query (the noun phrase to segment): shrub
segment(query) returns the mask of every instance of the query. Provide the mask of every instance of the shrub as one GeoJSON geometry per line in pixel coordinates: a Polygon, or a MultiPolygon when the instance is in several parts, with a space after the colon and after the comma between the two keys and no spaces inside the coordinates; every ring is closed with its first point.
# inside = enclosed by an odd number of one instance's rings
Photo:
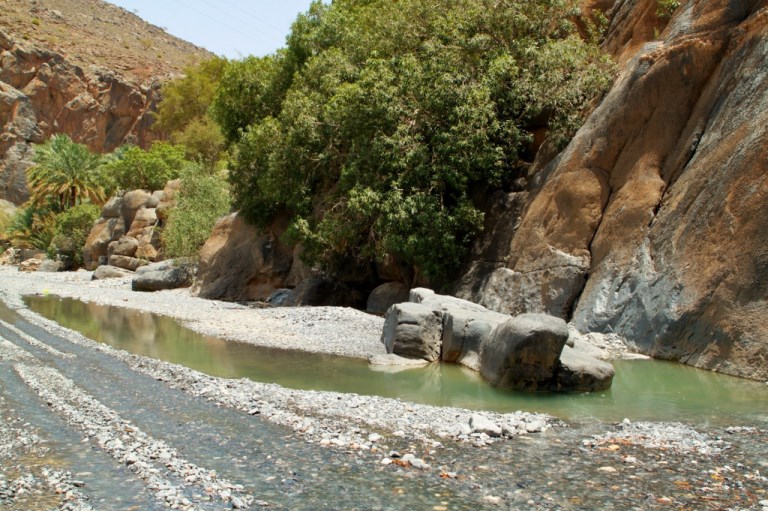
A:
{"type": "Polygon", "coordinates": [[[101,209],[97,206],[92,204],[84,204],[73,207],[55,217],[54,234],[47,249],[49,257],[59,259],[65,262],[65,266],[72,269],[80,268],[83,263],[83,249],[95,221],[99,218],[101,209]]]}
{"type": "Polygon", "coordinates": [[[168,181],[179,177],[182,169],[188,162],[185,158],[186,148],[182,146],[173,145],[163,142],[155,142],[147,152],[136,146],[125,146],[114,152],[110,160],[103,168],[105,179],[110,182],[109,191],[140,189],[155,190],[162,189],[168,181]]]}
{"type": "Polygon", "coordinates": [[[181,187],[176,196],[176,206],[171,210],[163,236],[166,254],[174,258],[183,257],[196,258],[202,246],[208,238],[217,219],[230,211],[230,202],[227,183],[223,176],[209,173],[205,167],[199,164],[189,164],[181,175],[181,187]]]}
{"type": "Polygon", "coordinates": [[[670,19],[674,12],[674,11],[678,9],[680,5],[680,0],[658,0],[656,12],[657,17],[661,20],[666,20],[670,19]]]}
{"type": "Polygon", "coordinates": [[[7,240],[13,247],[46,250],[55,234],[55,216],[50,210],[32,205],[28,205],[25,207],[17,210],[10,219],[9,224],[5,231],[7,240]]]}

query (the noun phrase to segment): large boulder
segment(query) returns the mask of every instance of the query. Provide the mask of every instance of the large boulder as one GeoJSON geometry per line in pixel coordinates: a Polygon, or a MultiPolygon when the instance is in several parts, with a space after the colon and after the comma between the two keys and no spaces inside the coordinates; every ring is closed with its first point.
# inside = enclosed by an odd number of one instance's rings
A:
{"type": "Polygon", "coordinates": [[[109,256],[108,248],[114,239],[116,228],[119,223],[122,223],[122,219],[114,218],[103,218],[97,220],[91,230],[85,244],[83,251],[84,266],[88,270],[93,270],[101,263],[100,260],[109,256]]]}
{"type": "Polygon", "coordinates": [[[196,269],[195,265],[185,263],[175,260],[168,260],[143,266],[137,269],[132,281],[132,290],[137,291],[155,291],[188,287],[191,285],[195,275],[196,269]]]}
{"type": "Polygon", "coordinates": [[[497,327],[492,338],[483,348],[481,355],[480,373],[491,384],[498,387],[522,390],[539,390],[554,379],[559,357],[569,337],[568,325],[562,319],[542,314],[523,314],[512,318],[497,327]]]}
{"type": "Polygon", "coordinates": [[[439,360],[441,348],[442,324],[442,314],[427,305],[407,302],[391,306],[387,313],[382,335],[382,341],[388,353],[393,353],[404,357],[419,358],[432,362],[439,360]]]}
{"type": "Polygon", "coordinates": [[[565,346],[560,355],[556,370],[556,374],[550,389],[558,391],[574,391],[589,392],[610,389],[615,372],[614,368],[610,363],[594,358],[587,352],[581,350],[577,347],[565,346]]]}
{"type": "Polygon", "coordinates": [[[392,305],[403,302],[408,301],[409,295],[409,287],[400,282],[388,282],[377,287],[371,292],[367,300],[366,311],[373,314],[384,314],[392,305]]]}
{"type": "Polygon", "coordinates": [[[134,257],[139,246],[138,240],[132,237],[124,236],[119,239],[119,240],[111,242],[108,246],[108,256],[115,255],[134,257]]]}
{"type": "Polygon", "coordinates": [[[148,261],[141,259],[133,257],[118,255],[111,255],[108,259],[108,264],[116,267],[125,269],[131,271],[136,271],[140,267],[148,264],[148,261]]]}
{"type": "Polygon", "coordinates": [[[509,316],[489,312],[483,313],[460,311],[443,312],[442,355],[442,361],[458,363],[476,371],[480,370],[480,354],[483,347],[490,341],[497,326],[509,319],[509,316]]]}
{"type": "Polygon", "coordinates": [[[236,212],[218,220],[201,251],[198,278],[192,292],[203,298],[226,300],[266,300],[275,290],[285,287],[285,280],[291,268],[293,257],[293,251],[280,242],[279,238],[284,229],[283,224],[260,230],[249,224],[236,212]]]}

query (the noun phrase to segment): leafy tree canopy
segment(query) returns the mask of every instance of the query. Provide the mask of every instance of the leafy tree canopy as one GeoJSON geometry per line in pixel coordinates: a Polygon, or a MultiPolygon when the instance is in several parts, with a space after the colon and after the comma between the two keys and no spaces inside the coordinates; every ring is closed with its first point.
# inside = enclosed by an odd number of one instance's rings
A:
{"type": "Polygon", "coordinates": [[[452,278],[482,224],[482,215],[468,195],[473,187],[501,187],[525,173],[534,129],[547,129],[551,139],[564,145],[582,121],[582,112],[591,100],[610,84],[612,65],[595,44],[580,38],[573,20],[578,14],[576,0],[337,0],[328,5],[317,1],[294,23],[286,49],[272,56],[228,63],[211,111],[229,141],[237,144],[230,175],[236,206],[258,223],[266,223],[275,211],[290,211],[294,216],[292,236],[305,244],[305,255],[332,269],[366,265],[389,254],[414,265],[435,284],[452,278]]]}
{"type": "Polygon", "coordinates": [[[33,158],[35,165],[29,169],[27,175],[33,204],[40,207],[50,205],[62,211],[88,200],[98,204],[104,203],[105,198],[101,170],[104,160],[102,156],[93,153],[84,145],[76,143],[67,135],[59,134],[53,136],[45,143],[36,147],[33,158]]]}
{"type": "Polygon", "coordinates": [[[111,160],[103,166],[103,172],[107,177],[111,191],[140,189],[155,190],[162,189],[168,181],[179,177],[182,169],[189,162],[185,159],[186,147],[173,145],[163,142],[155,142],[148,151],[135,146],[122,146],[111,155],[111,160]]]}

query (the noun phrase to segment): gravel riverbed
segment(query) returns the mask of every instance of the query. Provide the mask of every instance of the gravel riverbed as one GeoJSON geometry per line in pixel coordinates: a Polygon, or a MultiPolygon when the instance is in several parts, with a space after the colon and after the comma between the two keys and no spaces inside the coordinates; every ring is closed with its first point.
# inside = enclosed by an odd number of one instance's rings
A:
{"type": "MultiPolygon", "coordinates": [[[[217,378],[177,365],[109,348],[25,309],[22,294],[45,293],[172,316],[198,332],[260,345],[364,358],[385,351],[379,340],[383,320],[349,308],[263,309],[193,298],[184,290],[146,294],[131,292],[128,280],[90,281],[90,273],[22,274],[14,268],[0,267],[0,297],[18,316],[18,321],[0,322],[0,363],[4,371],[0,386],[0,503],[23,510],[31,493],[46,499],[46,509],[219,509],[223,508],[346,509],[643,509],[677,507],[762,510],[768,508],[766,434],[759,426],[739,425],[716,431],[700,431],[683,424],[639,423],[568,425],[545,415],[521,412],[504,414],[428,406],[372,396],[296,390],[253,381],[217,378]],[[57,421],[103,458],[93,459],[94,453],[62,456],[110,466],[121,474],[81,480],[77,473],[93,474],[74,461],[54,467],[54,457],[36,431],[35,422],[57,421]],[[212,455],[210,446],[179,441],[170,431],[185,426],[171,416],[183,412],[194,418],[206,413],[210,405],[239,426],[222,426],[209,415],[198,427],[220,441],[221,455],[212,455]],[[125,477],[141,497],[131,505],[112,505],[99,493],[98,484],[109,485],[109,477],[125,477]],[[163,402],[168,418],[118,409],[122,399],[147,401],[147,410],[163,402]],[[114,374],[128,382],[100,395],[90,373],[98,364],[100,376],[114,374]],[[270,423],[269,438],[287,443],[274,451],[261,452],[263,439],[242,429],[270,423]],[[21,391],[37,396],[44,410],[35,409],[31,398],[14,407],[6,401],[21,391]],[[314,501],[329,490],[331,502],[314,501]]],[[[73,442],[58,437],[59,444],[69,447],[73,442]]],[[[55,439],[60,428],[48,427],[55,439]]]]}

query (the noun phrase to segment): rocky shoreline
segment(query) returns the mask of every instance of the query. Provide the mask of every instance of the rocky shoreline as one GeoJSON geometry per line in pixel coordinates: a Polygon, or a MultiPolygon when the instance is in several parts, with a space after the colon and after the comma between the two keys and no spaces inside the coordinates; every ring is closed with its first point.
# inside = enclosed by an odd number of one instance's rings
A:
{"type": "MultiPolygon", "coordinates": [[[[138,373],[191,396],[281,427],[310,445],[349,456],[357,466],[445,484],[447,480],[475,496],[479,507],[524,505],[533,509],[579,508],[541,497],[547,490],[502,492],[503,484],[474,483],[482,458],[536,441],[556,450],[561,442],[574,441],[573,452],[595,460],[595,474],[608,477],[625,469],[643,467],[643,456],[689,456],[705,464],[724,456],[745,462],[729,476],[746,490],[765,485],[768,481],[722,438],[678,424],[624,422],[618,425],[590,425],[590,435],[574,431],[560,421],[544,415],[523,412],[505,414],[436,407],[371,396],[295,390],[245,379],[233,380],[212,377],[181,366],[131,354],[98,343],[35,314],[23,305],[21,294],[48,293],[169,315],[200,332],[243,341],[247,335],[255,344],[272,345],[290,338],[291,348],[361,357],[370,356],[372,350],[385,351],[379,340],[382,320],[348,309],[323,308],[303,309],[254,309],[244,305],[198,300],[178,290],[149,294],[130,292],[128,281],[90,281],[88,272],[65,274],[21,274],[14,268],[0,268],[0,297],[27,322],[86,350],[103,353],[138,373]],[[336,332],[325,344],[324,334],[336,332]],[[338,324],[345,324],[345,332],[338,333],[338,324]]],[[[78,360],[61,345],[47,347],[20,329],[8,329],[18,342],[0,342],[0,361],[11,361],[17,376],[71,426],[137,476],[157,503],[177,509],[197,509],[223,505],[233,508],[273,505],[234,481],[206,479],[207,470],[185,459],[175,447],[152,438],[57,372],[40,361],[39,356],[65,360],[78,360]]],[[[45,472],[68,497],[60,501],[59,509],[90,510],[87,495],[79,497],[78,481],[66,473],[47,467],[45,472]]],[[[12,479],[0,479],[0,497],[7,503],[21,505],[26,486],[47,484],[30,470],[12,479]]],[[[737,427],[727,434],[764,439],[766,433],[754,427],[737,427]]],[[[763,509],[762,499],[756,497],[747,507],[741,502],[740,509],[763,509]]],[[[758,457],[756,464],[768,472],[768,461],[758,457]]],[[[10,443],[9,451],[18,451],[19,444],[10,443]]],[[[16,436],[33,439],[32,433],[16,436]]],[[[720,499],[735,498],[731,493],[720,499]]]]}

